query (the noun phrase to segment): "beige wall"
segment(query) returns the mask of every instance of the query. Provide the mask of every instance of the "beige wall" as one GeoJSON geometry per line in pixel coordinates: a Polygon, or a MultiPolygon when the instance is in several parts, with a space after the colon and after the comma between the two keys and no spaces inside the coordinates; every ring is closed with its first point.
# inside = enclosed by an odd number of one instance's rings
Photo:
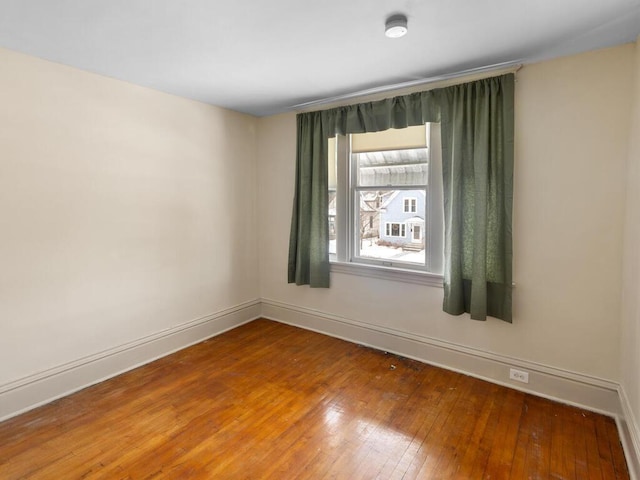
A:
{"type": "MultiPolygon", "coordinates": [[[[632,115],[630,129],[629,152],[628,159],[625,245],[623,261],[624,266],[622,314],[621,359],[621,384],[633,413],[634,419],[627,418],[628,423],[635,420],[635,429],[636,435],[640,435],[640,390],[640,36],[635,51],[635,73],[632,115]]],[[[635,447],[640,448],[640,443],[635,447]]]]}
{"type": "Polygon", "coordinates": [[[353,320],[423,336],[615,381],[619,378],[619,334],[622,236],[625,196],[624,191],[632,69],[633,45],[627,45],[523,67],[516,77],[516,164],[514,222],[514,279],[516,283],[513,325],[492,319],[482,323],[443,314],[441,288],[333,273],[331,289],[313,289],[286,284],[287,250],[295,168],[295,114],[285,114],[260,120],[258,144],[260,155],[258,170],[260,232],[264,232],[260,247],[260,285],[262,298],[315,310],[353,320]]]}
{"type": "Polygon", "coordinates": [[[256,118],[246,116],[0,49],[0,340],[0,385],[176,326],[258,297],[255,182],[256,118]]]}

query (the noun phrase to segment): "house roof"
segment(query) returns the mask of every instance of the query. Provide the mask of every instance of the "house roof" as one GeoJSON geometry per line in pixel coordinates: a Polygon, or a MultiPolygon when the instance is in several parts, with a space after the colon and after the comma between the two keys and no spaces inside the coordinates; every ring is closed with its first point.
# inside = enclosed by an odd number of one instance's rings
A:
{"type": "Polygon", "coordinates": [[[360,185],[371,186],[400,185],[409,184],[428,184],[428,148],[412,148],[408,149],[364,152],[354,153],[358,166],[360,185]]]}

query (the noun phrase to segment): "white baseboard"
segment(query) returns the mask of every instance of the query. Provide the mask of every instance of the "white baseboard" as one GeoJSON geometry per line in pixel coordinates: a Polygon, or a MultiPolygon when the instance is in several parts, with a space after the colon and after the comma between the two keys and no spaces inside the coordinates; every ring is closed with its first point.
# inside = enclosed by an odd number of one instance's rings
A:
{"type": "Polygon", "coordinates": [[[632,409],[624,388],[620,386],[618,391],[623,415],[617,419],[617,425],[626,458],[631,480],[640,480],[640,425],[637,420],[632,409]]]}
{"type": "Polygon", "coordinates": [[[516,358],[490,353],[460,345],[341,317],[310,309],[262,298],[262,317],[314,331],[389,352],[519,390],[617,418],[622,414],[618,392],[618,384],[599,378],[568,371],[516,358]],[[509,380],[509,367],[514,367],[529,372],[529,384],[523,384],[509,380]]]}
{"type": "Polygon", "coordinates": [[[0,421],[4,420],[125,372],[229,330],[260,317],[261,309],[260,300],[256,299],[209,315],[178,326],[99,353],[5,384],[0,386],[0,421]]]}

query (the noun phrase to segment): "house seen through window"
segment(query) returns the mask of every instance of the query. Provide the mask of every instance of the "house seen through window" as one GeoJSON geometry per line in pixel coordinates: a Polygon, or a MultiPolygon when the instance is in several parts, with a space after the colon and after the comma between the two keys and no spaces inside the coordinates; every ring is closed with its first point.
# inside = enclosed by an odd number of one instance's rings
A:
{"type": "Polygon", "coordinates": [[[404,198],[404,211],[405,213],[410,212],[416,212],[417,206],[417,199],[415,198],[404,198]]]}
{"type": "Polygon", "coordinates": [[[378,132],[335,137],[329,141],[329,208],[330,255],[332,261],[418,270],[441,274],[443,262],[443,237],[442,187],[439,136],[439,124],[426,125],[378,132]]]}

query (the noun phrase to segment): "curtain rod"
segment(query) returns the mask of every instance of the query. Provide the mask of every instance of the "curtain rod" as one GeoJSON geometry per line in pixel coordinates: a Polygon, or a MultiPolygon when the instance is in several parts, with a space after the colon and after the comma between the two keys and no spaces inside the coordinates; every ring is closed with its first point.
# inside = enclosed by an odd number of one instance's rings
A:
{"type": "Polygon", "coordinates": [[[435,83],[464,77],[473,75],[503,71],[506,73],[515,73],[521,69],[523,65],[517,62],[505,62],[487,66],[464,70],[417,80],[382,86],[330,97],[310,101],[291,106],[288,110],[305,110],[312,107],[322,106],[362,97],[379,94],[391,91],[405,89],[413,87],[423,86],[435,83]]]}

